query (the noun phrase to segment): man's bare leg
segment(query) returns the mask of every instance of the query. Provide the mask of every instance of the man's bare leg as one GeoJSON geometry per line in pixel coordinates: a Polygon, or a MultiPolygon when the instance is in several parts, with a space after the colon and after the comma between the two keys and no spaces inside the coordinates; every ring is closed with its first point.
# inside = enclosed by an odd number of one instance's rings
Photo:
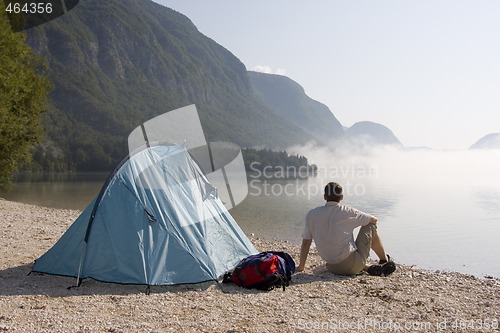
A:
{"type": "Polygon", "coordinates": [[[388,259],[380,237],[379,237],[378,233],[374,233],[373,236],[371,246],[371,248],[379,258],[379,259],[383,261],[387,261],[388,259]]]}
{"type": "MultiPolygon", "coordinates": [[[[377,232],[373,232],[372,239],[371,248],[379,258],[382,262],[384,262],[388,261],[388,258],[385,252],[381,239],[378,234],[377,232]]],[[[365,271],[371,266],[367,264],[364,268],[365,271]]]]}

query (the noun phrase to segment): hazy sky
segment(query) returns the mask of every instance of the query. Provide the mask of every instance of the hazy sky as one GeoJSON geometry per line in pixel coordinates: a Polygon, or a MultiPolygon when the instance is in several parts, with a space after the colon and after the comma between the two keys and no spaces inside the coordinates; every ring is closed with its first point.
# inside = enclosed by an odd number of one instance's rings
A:
{"type": "Polygon", "coordinates": [[[327,105],[343,125],[350,126],[357,121],[368,120],[387,125],[406,146],[427,146],[439,149],[466,149],[485,134],[500,131],[500,1],[496,0],[387,0],[383,1],[363,0],[317,0],[311,1],[255,0],[251,1],[223,0],[198,1],[192,0],[154,0],[187,15],[200,31],[229,50],[244,63],[248,70],[259,70],[286,75],[301,84],[309,96],[327,105]]]}

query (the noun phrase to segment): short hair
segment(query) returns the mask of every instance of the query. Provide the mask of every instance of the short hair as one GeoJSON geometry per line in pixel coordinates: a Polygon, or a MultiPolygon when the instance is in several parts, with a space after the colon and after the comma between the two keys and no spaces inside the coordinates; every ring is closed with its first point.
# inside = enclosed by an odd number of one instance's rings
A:
{"type": "Polygon", "coordinates": [[[341,185],[337,183],[333,182],[329,182],[325,187],[324,189],[324,193],[326,198],[326,201],[332,201],[339,202],[342,198],[343,193],[343,189],[341,185]]]}

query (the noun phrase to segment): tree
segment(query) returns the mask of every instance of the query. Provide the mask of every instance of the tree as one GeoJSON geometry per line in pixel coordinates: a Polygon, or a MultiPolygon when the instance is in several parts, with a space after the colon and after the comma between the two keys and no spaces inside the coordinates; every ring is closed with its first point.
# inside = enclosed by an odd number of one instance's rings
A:
{"type": "Polygon", "coordinates": [[[7,190],[11,182],[12,173],[19,169],[21,164],[28,161],[30,157],[30,148],[42,138],[41,114],[48,109],[48,93],[50,85],[48,79],[42,72],[45,66],[41,58],[36,57],[30,47],[25,44],[25,34],[13,32],[6,17],[4,2],[0,2],[0,189],[7,190]]]}

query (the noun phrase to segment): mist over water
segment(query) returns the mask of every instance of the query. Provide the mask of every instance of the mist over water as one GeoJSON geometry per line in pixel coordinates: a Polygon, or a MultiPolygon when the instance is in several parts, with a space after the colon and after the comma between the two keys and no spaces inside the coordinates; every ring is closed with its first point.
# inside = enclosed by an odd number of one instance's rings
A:
{"type": "Polygon", "coordinates": [[[307,156],[310,162],[318,165],[320,171],[314,181],[324,185],[329,181],[336,181],[344,185],[345,193],[344,203],[377,216],[379,220],[379,229],[388,252],[402,263],[413,264],[424,268],[461,271],[479,276],[490,275],[500,277],[500,262],[496,256],[500,251],[498,239],[500,229],[500,150],[443,151],[425,150],[406,150],[390,147],[379,147],[371,149],[347,146],[330,148],[307,145],[300,147],[291,147],[291,151],[307,156]]]}

